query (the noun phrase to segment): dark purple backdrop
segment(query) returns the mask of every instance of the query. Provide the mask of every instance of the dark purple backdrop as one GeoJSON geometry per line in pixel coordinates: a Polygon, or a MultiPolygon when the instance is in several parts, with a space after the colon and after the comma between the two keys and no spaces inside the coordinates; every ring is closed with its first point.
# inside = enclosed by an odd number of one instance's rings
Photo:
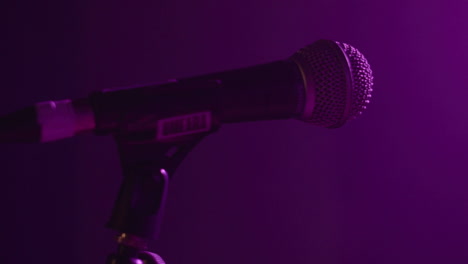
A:
{"type": "MultiPolygon", "coordinates": [[[[461,0],[357,1],[336,0],[302,1],[241,0],[235,1],[204,0],[194,1],[50,1],[11,2],[4,9],[2,52],[3,84],[0,111],[4,113],[44,100],[82,97],[94,90],[152,82],[241,67],[286,58],[298,49],[323,37],[352,44],[363,52],[370,62],[375,73],[375,91],[371,106],[362,117],[337,130],[322,129],[294,120],[227,125],[200,144],[183,163],[173,181],[161,239],[151,248],[163,256],[169,264],[200,263],[210,264],[267,263],[380,263],[468,263],[468,160],[467,117],[468,5],[461,0]]],[[[4,145],[0,148],[2,179],[0,198],[0,263],[104,263],[105,256],[114,249],[113,232],[103,227],[108,218],[121,178],[116,149],[111,138],[88,135],[41,145],[4,145]]]]}

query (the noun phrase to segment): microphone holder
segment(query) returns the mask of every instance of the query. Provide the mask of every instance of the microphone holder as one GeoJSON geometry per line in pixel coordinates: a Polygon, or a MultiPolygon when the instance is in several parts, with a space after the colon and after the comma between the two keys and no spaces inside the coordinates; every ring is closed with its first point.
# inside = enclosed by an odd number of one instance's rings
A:
{"type": "Polygon", "coordinates": [[[176,169],[185,157],[211,130],[203,133],[194,135],[171,142],[156,142],[155,131],[133,132],[118,133],[114,135],[118,148],[123,175],[123,180],[107,227],[120,233],[117,239],[117,252],[109,254],[106,264],[164,264],[163,260],[157,254],[147,251],[149,241],[157,238],[167,197],[169,180],[176,169]]]}

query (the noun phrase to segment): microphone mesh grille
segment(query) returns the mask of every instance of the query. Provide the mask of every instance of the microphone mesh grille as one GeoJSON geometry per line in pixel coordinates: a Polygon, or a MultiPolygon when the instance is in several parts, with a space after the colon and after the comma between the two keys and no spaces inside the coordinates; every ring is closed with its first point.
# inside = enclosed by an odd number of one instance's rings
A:
{"type": "Polygon", "coordinates": [[[343,49],[349,60],[351,68],[353,81],[352,96],[352,105],[350,114],[350,118],[355,118],[362,113],[368,103],[371,96],[373,81],[373,77],[371,69],[369,64],[365,57],[355,48],[345,43],[341,43],[337,42],[343,49]]]}
{"type": "Polygon", "coordinates": [[[313,104],[313,109],[307,114],[307,105],[302,120],[318,126],[333,128],[341,126],[349,119],[353,119],[361,113],[365,106],[369,101],[372,83],[372,73],[369,65],[363,55],[356,49],[349,45],[327,40],[320,40],[300,50],[290,58],[297,63],[301,69],[306,83],[307,93],[313,93],[313,99],[307,98],[314,101],[309,103],[313,104]]]}

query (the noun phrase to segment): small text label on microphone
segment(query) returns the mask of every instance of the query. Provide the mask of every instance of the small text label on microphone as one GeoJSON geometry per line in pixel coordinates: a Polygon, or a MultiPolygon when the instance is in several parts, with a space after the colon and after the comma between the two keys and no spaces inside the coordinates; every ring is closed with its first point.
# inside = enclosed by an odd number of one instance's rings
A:
{"type": "Polygon", "coordinates": [[[186,115],[172,117],[164,119],[158,121],[158,125],[157,140],[162,141],[173,139],[177,137],[185,136],[205,132],[210,131],[211,127],[211,112],[200,112],[186,115]]]}

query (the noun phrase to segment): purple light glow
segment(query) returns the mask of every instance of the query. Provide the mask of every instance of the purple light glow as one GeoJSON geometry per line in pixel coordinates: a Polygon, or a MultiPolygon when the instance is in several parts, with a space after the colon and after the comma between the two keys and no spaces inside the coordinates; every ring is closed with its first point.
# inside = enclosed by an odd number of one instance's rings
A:
{"type": "Polygon", "coordinates": [[[166,178],[169,178],[168,174],[165,169],[160,169],[160,173],[166,178]]]}
{"type": "MultiPolygon", "coordinates": [[[[319,39],[330,39],[351,44],[362,52],[371,64],[376,80],[372,101],[364,115],[336,130],[325,129],[294,120],[249,123],[224,126],[192,151],[172,178],[161,236],[151,247],[169,263],[282,263],[365,264],[468,263],[467,153],[468,145],[467,99],[468,25],[466,1],[417,0],[401,1],[292,0],[288,1],[247,0],[227,1],[202,0],[198,1],[50,1],[46,3],[34,1],[24,6],[9,6],[5,28],[4,88],[1,107],[3,113],[40,101],[79,97],[97,89],[131,86],[247,66],[285,58],[300,48],[319,39]]],[[[114,249],[114,233],[104,228],[122,178],[115,146],[110,138],[82,136],[42,145],[2,146],[2,213],[0,232],[3,237],[0,252],[4,263],[66,262],[71,263],[104,263],[105,256],[114,249]]]]}

